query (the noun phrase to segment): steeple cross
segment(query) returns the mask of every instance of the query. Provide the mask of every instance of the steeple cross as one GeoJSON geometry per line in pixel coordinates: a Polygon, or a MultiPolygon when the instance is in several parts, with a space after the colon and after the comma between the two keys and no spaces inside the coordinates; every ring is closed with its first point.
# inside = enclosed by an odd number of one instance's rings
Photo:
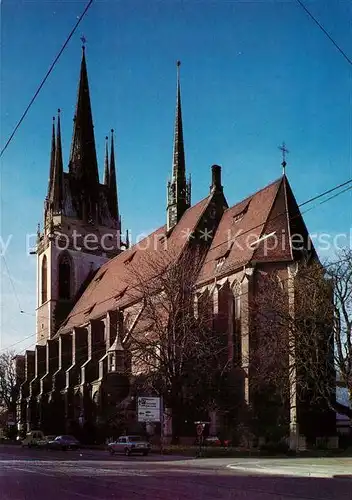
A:
{"type": "Polygon", "coordinates": [[[285,173],[285,169],[287,164],[286,161],[286,154],[290,153],[289,152],[289,151],[286,147],[285,142],[283,142],[281,146],[278,147],[278,148],[282,153],[282,162],[281,164],[283,168],[283,172],[285,173]]]}
{"type": "Polygon", "coordinates": [[[82,43],[82,48],[85,49],[85,46],[87,41],[84,35],[83,34],[80,38],[80,39],[82,43]]]}

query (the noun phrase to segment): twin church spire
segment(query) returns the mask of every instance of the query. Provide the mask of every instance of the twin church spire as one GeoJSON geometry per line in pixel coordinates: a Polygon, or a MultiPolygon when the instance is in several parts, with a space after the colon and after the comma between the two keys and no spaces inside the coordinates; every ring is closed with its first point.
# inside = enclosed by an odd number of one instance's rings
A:
{"type": "Polygon", "coordinates": [[[118,209],[113,134],[112,130],[110,165],[106,146],[106,152],[104,178],[104,184],[100,185],[99,178],[91,104],[85,50],[83,46],[76,107],[74,119],[73,134],[69,162],[69,173],[63,173],[63,166],[61,138],[60,110],[58,114],[57,124],[55,132],[55,119],[53,122],[49,184],[46,205],[46,211],[50,215],[61,214],[74,216],[86,222],[98,225],[108,225],[120,230],[120,219],[118,209]]]}
{"type": "MultiPolygon", "coordinates": [[[[98,164],[97,159],[85,51],[83,47],[77,98],[69,163],[69,172],[64,174],[61,138],[60,109],[58,115],[56,128],[53,120],[49,184],[46,202],[46,215],[52,220],[52,215],[61,214],[72,216],[82,220],[87,223],[107,225],[114,227],[121,232],[121,224],[118,205],[114,143],[114,131],[111,129],[110,152],[109,158],[109,140],[106,136],[103,185],[99,181],[98,164]]],[[[167,230],[170,231],[179,222],[184,212],[191,206],[191,182],[186,180],[186,172],[181,101],[180,76],[180,62],[177,61],[176,110],[174,130],[172,177],[167,186],[167,230]]]]}

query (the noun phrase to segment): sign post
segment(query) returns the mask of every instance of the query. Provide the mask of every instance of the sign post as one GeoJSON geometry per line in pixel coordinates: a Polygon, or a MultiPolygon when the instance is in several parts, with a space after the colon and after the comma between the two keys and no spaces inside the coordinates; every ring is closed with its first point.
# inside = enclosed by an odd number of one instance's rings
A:
{"type": "Polygon", "coordinates": [[[161,397],[160,400],[160,451],[162,455],[164,451],[164,412],[163,397],[161,397]]]}
{"type": "Polygon", "coordinates": [[[202,455],[202,447],[204,439],[203,433],[204,431],[205,425],[211,423],[209,422],[197,421],[195,422],[194,422],[196,426],[196,430],[199,444],[198,457],[201,457],[202,455]]]}

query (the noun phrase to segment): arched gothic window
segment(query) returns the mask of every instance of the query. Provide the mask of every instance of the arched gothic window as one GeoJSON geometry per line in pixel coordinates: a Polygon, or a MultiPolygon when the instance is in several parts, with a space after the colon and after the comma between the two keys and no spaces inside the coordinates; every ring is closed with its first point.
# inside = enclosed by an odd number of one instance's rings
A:
{"type": "Polygon", "coordinates": [[[71,297],[71,260],[67,254],[62,254],[64,255],[60,256],[58,269],[59,279],[59,299],[69,300],[71,297]]]}
{"type": "Polygon", "coordinates": [[[41,302],[43,303],[47,301],[47,258],[45,254],[42,261],[41,278],[41,302]]]}

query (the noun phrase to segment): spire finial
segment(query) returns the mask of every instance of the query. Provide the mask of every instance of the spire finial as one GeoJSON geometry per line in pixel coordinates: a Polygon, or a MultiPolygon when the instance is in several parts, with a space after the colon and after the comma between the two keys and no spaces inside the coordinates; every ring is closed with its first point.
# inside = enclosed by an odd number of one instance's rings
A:
{"type": "Polygon", "coordinates": [[[283,142],[281,146],[278,147],[278,148],[282,153],[282,162],[281,164],[283,169],[283,173],[285,176],[285,171],[287,163],[286,160],[286,154],[290,153],[286,146],[285,142],[283,142]]]}
{"type": "Polygon", "coordinates": [[[82,50],[84,54],[85,51],[85,46],[87,41],[84,35],[82,35],[80,39],[82,43],[82,50]]]}

